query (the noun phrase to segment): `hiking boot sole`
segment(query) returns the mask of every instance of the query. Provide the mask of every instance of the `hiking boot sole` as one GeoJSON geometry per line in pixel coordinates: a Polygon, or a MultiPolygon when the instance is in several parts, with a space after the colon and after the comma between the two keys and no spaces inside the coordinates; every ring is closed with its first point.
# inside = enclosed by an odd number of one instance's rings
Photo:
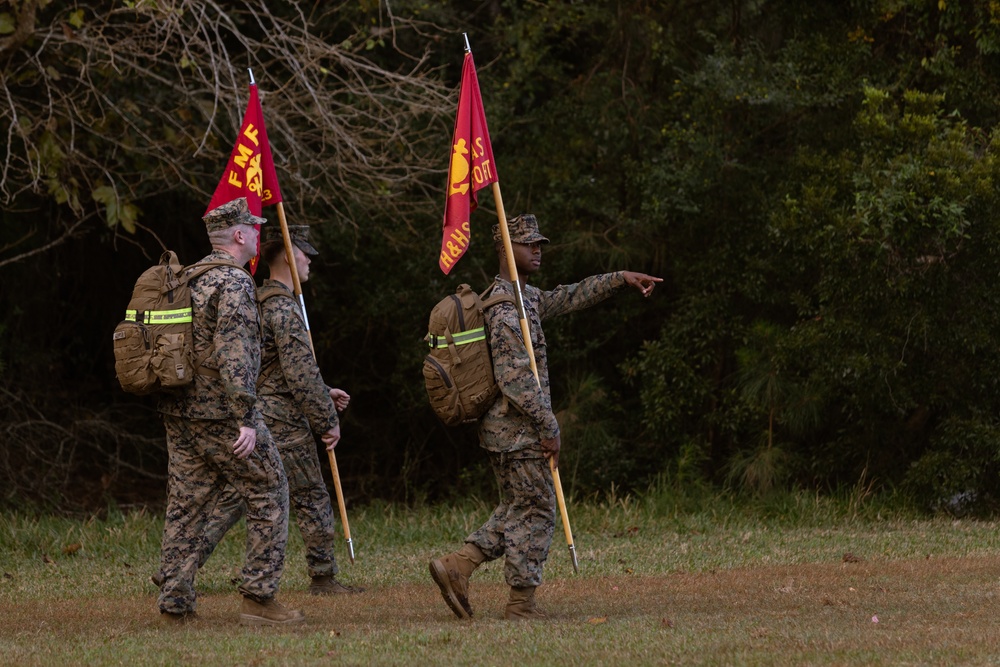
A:
{"type": "Polygon", "coordinates": [[[431,576],[440,589],[443,599],[456,616],[461,619],[468,619],[472,617],[472,610],[468,607],[468,603],[462,604],[459,598],[452,588],[450,579],[446,569],[439,560],[432,560],[429,564],[429,568],[431,576]]]}

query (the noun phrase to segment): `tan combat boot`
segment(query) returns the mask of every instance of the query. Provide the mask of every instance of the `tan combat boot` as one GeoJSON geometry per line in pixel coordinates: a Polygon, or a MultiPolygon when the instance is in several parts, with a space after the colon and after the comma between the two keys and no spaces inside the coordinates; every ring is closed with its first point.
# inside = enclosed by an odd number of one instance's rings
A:
{"type": "Polygon", "coordinates": [[[245,596],[241,605],[240,625],[285,625],[301,623],[305,621],[305,615],[300,610],[288,609],[272,598],[262,602],[257,602],[245,596]]]}
{"type": "Polygon", "coordinates": [[[364,592],[365,588],[346,585],[340,582],[332,575],[312,577],[311,582],[308,588],[308,592],[313,595],[355,594],[364,592]]]}
{"type": "Polygon", "coordinates": [[[487,559],[484,553],[474,544],[466,543],[459,551],[433,560],[429,564],[430,574],[439,587],[445,601],[458,618],[464,619],[471,618],[473,613],[468,597],[468,591],[469,579],[477,567],[487,559]]]}
{"type": "Polygon", "coordinates": [[[547,618],[545,614],[536,607],[535,598],[536,587],[511,587],[509,600],[506,606],[504,616],[506,620],[542,620],[547,618]]]}

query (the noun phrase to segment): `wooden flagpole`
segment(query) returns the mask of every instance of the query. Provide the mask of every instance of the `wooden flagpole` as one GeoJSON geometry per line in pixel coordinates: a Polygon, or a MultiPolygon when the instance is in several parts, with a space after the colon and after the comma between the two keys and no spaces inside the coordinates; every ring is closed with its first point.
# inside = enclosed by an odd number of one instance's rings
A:
{"type": "MultiPolygon", "coordinates": [[[[293,291],[298,300],[309,341],[310,347],[315,359],[315,351],[302,291],[301,284],[294,258],[294,253],[282,202],[278,202],[276,206],[287,260],[293,282],[293,291]]],[[[336,496],[343,529],[351,563],[355,561],[354,549],[346,509],[335,453],[332,449],[327,449],[336,496]]],[[[251,84],[254,84],[252,72],[250,70],[251,84]]]]}
{"type": "MultiPolygon", "coordinates": [[[[492,190],[507,261],[508,269],[515,292],[515,302],[519,318],[521,330],[533,374],[537,385],[541,388],[539,376],[530,333],[530,326],[526,316],[516,264],[513,254],[508,225],[500,189],[499,182],[495,181],[492,185],[492,190]]],[[[575,573],[579,573],[577,555],[558,469],[555,464],[554,459],[550,458],[550,466],[559,510],[563,525],[567,543],[575,573]]]]}
{"type": "MultiPolygon", "coordinates": [[[[303,316],[305,327],[309,338],[309,342],[315,358],[315,351],[296,264],[294,260],[294,254],[282,202],[278,202],[276,206],[288,263],[293,281],[293,291],[298,300],[303,316]]],[[[355,562],[355,557],[352,539],[346,509],[335,453],[332,449],[326,449],[328,456],[342,525],[351,563],[355,562]]]]}

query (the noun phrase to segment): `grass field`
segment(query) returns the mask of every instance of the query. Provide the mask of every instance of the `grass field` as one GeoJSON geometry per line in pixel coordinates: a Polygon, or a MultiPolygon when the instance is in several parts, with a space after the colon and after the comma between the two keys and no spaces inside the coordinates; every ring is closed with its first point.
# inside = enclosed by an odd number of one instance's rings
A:
{"type": "Polygon", "coordinates": [[[506,591],[501,561],[480,569],[471,581],[475,619],[460,622],[448,610],[427,573],[428,558],[456,548],[492,509],[481,503],[407,509],[380,504],[351,512],[358,561],[353,565],[340,553],[342,580],[368,587],[363,595],[330,599],[307,596],[301,540],[293,529],[280,599],[307,612],[307,624],[290,628],[245,628],[238,625],[239,597],[229,579],[242,558],[242,525],[225,539],[199,576],[199,621],[181,628],[161,624],[149,575],[157,568],[162,517],[142,510],[82,520],[11,513],[0,515],[0,662],[5,665],[629,665],[983,665],[1000,663],[1000,539],[995,522],[918,517],[899,511],[799,495],[741,505],[718,497],[678,503],[662,498],[630,498],[571,504],[581,572],[574,575],[561,533],[557,533],[538,600],[550,619],[536,624],[501,620],[506,591]]]}

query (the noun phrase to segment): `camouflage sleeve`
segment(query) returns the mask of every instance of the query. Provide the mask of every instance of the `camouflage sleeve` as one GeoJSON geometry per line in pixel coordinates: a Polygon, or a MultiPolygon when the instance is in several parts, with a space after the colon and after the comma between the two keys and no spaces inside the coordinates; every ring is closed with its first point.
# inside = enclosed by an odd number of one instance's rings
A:
{"type": "Polygon", "coordinates": [[[552,409],[550,398],[541,388],[535,378],[523,339],[515,307],[510,304],[499,304],[490,310],[488,317],[490,328],[490,342],[496,379],[502,393],[537,429],[541,439],[555,438],[559,433],[559,426],[552,409]]]}
{"type": "Polygon", "coordinates": [[[539,317],[544,319],[587,308],[601,302],[626,285],[623,272],[615,272],[588,277],[577,283],[565,286],[561,285],[550,291],[543,292],[539,302],[539,317]]]}
{"type": "Polygon", "coordinates": [[[260,329],[253,281],[242,271],[225,269],[229,274],[227,279],[220,282],[217,323],[214,335],[214,344],[229,411],[241,426],[255,427],[256,383],[260,368],[260,329]]]}
{"type": "Polygon", "coordinates": [[[313,433],[318,436],[328,431],[339,423],[335,406],[315,360],[303,318],[291,299],[270,299],[266,305],[275,304],[275,308],[267,308],[265,315],[269,319],[277,348],[280,367],[295,406],[306,418],[313,433]]]}

